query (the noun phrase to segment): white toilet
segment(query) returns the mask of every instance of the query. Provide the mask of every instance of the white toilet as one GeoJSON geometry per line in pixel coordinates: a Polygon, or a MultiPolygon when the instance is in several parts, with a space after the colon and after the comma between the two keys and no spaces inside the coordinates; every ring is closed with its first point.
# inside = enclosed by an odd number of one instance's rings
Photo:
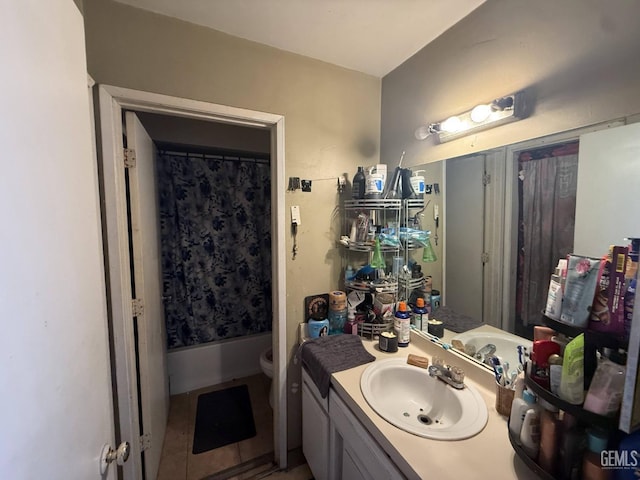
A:
{"type": "MultiPolygon", "coordinates": [[[[269,379],[273,379],[273,366],[272,349],[268,348],[263,351],[260,356],[260,365],[263,372],[269,379]]],[[[270,381],[269,400],[269,404],[273,409],[273,388],[272,381],[270,381]]]]}

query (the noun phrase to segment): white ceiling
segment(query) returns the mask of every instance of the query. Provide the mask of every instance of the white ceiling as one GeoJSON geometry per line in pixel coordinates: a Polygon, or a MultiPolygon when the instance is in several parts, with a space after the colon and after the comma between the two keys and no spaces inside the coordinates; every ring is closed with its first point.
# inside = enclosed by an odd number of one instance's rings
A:
{"type": "Polygon", "coordinates": [[[239,37],[379,77],[386,75],[484,2],[486,0],[177,0],[116,0],[122,3],[208,27],[239,37]]]}

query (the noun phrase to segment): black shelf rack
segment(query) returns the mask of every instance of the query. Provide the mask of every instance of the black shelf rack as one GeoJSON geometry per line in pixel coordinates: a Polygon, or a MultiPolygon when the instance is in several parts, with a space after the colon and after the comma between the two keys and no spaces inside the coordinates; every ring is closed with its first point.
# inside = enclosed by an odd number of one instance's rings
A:
{"type": "Polygon", "coordinates": [[[620,338],[614,335],[600,332],[596,332],[583,328],[575,327],[553,319],[543,314],[542,319],[543,323],[554,330],[567,336],[573,338],[584,332],[584,366],[585,390],[588,390],[589,386],[597,365],[597,360],[596,351],[600,348],[620,349],[627,350],[628,346],[628,340],[620,338]]]}
{"type": "Polygon", "coordinates": [[[531,458],[528,456],[518,441],[512,433],[510,429],[508,429],[508,434],[509,440],[516,454],[537,476],[543,480],[555,480],[555,477],[545,470],[531,458]]]}

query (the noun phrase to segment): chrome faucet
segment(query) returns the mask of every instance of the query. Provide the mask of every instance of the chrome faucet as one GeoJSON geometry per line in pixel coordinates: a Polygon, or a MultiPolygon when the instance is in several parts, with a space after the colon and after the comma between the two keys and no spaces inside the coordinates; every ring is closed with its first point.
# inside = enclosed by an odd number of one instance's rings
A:
{"type": "Polygon", "coordinates": [[[491,359],[496,351],[496,345],[489,343],[477,351],[475,355],[475,358],[488,365],[491,366],[491,359]]]}
{"type": "Polygon", "coordinates": [[[453,366],[445,365],[434,359],[434,364],[428,367],[428,372],[431,377],[435,377],[444,382],[457,389],[462,389],[465,387],[464,382],[464,372],[461,368],[453,366]]]}

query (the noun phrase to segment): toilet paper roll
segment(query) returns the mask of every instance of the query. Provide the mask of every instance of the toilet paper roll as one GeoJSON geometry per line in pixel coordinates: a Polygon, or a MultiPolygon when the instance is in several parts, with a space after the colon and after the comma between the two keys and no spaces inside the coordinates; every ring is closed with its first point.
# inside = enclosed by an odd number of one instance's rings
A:
{"type": "Polygon", "coordinates": [[[344,310],[347,306],[347,297],[344,291],[334,291],[329,293],[329,306],[330,310],[344,310]]]}

